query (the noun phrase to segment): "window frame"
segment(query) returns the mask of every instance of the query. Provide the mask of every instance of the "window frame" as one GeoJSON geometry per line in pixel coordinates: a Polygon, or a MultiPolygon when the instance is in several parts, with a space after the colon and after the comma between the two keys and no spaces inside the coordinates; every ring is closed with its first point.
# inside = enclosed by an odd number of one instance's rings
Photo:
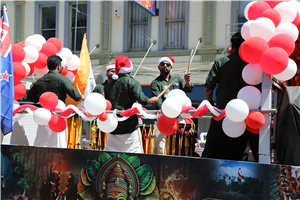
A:
{"type": "MultiPolygon", "coordinates": [[[[55,28],[51,29],[43,29],[42,26],[43,28],[42,23],[42,8],[47,7],[56,7],[56,4],[51,4],[47,5],[41,5],[39,6],[40,12],[40,20],[39,18],[40,22],[39,27],[40,27],[39,34],[42,35],[43,31],[55,30],[55,36],[53,37],[56,37],[56,30],[57,26],[57,22],[55,19],[55,28]]],[[[55,8],[55,16],[57,11],[55,8]]]]}

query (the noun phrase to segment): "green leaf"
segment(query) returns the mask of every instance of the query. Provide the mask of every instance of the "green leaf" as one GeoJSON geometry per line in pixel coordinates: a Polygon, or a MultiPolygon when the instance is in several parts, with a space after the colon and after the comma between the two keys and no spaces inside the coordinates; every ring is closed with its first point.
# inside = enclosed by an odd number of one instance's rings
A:
{"type": "Polygon", "coordinates": [[[109,153],[109,155],[113,158],[117,157],[118,153],[109,153]]]}
{"type": "Polygon", "coordinates": [[[82,199],[87,200],[93,200],[97,198],[97,195],[94,188],[93,187],[85,186],[82,182],[80,178],[77,184],[77,190],[79,194],[82,198],[82,199]]]}
{"type": "Polygon", "coordinates": [[[142,197],[142,199],[147,200],[155,200],[159,199],[160,195],[159,197],[159,191],[157,187],[155,187],[155,190],[150,194],[142,197]]]}
{"type": "Polygon", "coordinates": [[[91,184],[91,182],[89,181],[84,169],[82,169],[81,173],[81,177],[80,177],[83,184],[84,185],[86,186],[90,186],[91,184]]]}
{"type": "Polygon", "coordinates": [[[153,175],[153,178],[150,184],[144,191],[140,192],[141,195],[149,195],[150,194],[155,190],[156,186],[156,179],[153,175]]]}
{"type": "Polygon", "coordinates": [[[127,160],[127,161],[134,169],[138,169],[136,168],[140,167],[140,158],[139,160],[138,156],[130,156],[127,160]]]}
{"type": "Polygon", "coordinates": [[[100,165],[97,161],[93,160],[88,160],[86,170],[86,172],[88,179],[89,180],[94,183],[97,177],[98,171],[99,171],[101,166],[100,165]]]}
{"type": "Polygon", "coordinates": [[[122,153],[119,153],[119,157],[123,158],[126,162],[127,160],[130,156],[126,154],[122,153]]]}
{"type": "Polygon", "coordinates": [[[153,174],[151,167],[148,165],[144,165],[142,166],[137,169],[136,168],[136,173],[139,179],[140,187],[140,191],[144,191],[150,184],[152,180],[153,174]]]}
{"type": "Polygon", "coordinates": [[[112,157],[108,154],[104,152],[101,152],[98,158],[98,162],[100,165],[101,166],[107,162],[108,161],[112,159],[112,157]]]}

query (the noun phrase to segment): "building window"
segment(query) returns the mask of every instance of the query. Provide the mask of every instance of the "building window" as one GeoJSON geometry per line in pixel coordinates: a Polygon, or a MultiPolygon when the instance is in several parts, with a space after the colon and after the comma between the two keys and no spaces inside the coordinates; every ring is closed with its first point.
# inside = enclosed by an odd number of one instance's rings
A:
{"type": "Polygon", "coordinates": [[[51,5],[47,6],[41,6],[40,9],[41,14],[39,15],[41,16],[40,20],[41,26],[40,24],[41,29],[40,31],[41,35],[43,35],[46,40],[47,40],[52,37],[55,37],[56,29],[56,6],[54,5],[51,5]]]}
{"type": "MultiPolygon", "coordinates": [[[[87,32],[87,3],[78,3],[77,22],[77,31],[75,41],[76,39],[76,46],[75,50],[78,51],[80,51],[84,34],[87,32]]],[[[75,31],[76,7],[76,3],[71,3],[70,6],[71,19],[70,28],[70,48],[73,52],[74,48],[74,43],[75,31]]]]}
{"type": "Polygon", "coordinates": [[[130,23],[129,25],[130,27],[129,32],[130,30],[129,37],[130,44],[129,48],[132,49],[136,49],[147,48],[147,41],[149,40],[148,31],[148,15],[149,15],[146,11],[136,4],[134,3],[130,3],[130,12],[129,18],[130,23]]]}
{"type": "Polygon", "coordinates": [[[242,26],[246,21],[247,23],[247,20],[244,15],[244,11],[245,7],[252,1],[238,1],[238,21],[239,25],[238,26],[238,30],[240,31],[242,26]]]}
{"type": "Polygon", "coordinates": [[[166,48],[171,47],[184,47],[185,37],[185,6],[186,2],[184,1],[166,1],[166,5],[165,24],[165,46],[166,48]]]}

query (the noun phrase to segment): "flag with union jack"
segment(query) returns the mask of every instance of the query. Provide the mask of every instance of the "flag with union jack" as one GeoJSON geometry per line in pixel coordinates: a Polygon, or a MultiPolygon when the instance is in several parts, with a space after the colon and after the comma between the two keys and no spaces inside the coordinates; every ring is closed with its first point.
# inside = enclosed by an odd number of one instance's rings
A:
{"type": "Polygon", "coordinates": [[[0,82],[1,88],[0,101],[1,107],[0,105],[1,121],[1,130],[4,135],[8,134],[8,133],[12,132],[13,128],[13,114],[14,92],[14,88],[13,69],[12,48],[10,36],[9,21],[8,23],[7,10],[4,5],[3,14],[0,20],[0,26],[1,34],[0,43],[1,47],[0,50],[1,56],[0,63],[1,67],[0,74],[0,82]]]}

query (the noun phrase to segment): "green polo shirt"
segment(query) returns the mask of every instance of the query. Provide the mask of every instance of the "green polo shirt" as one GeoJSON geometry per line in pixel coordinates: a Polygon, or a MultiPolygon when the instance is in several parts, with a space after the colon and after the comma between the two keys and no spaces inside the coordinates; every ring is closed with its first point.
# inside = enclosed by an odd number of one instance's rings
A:
{"type": "MultiPolygon", "coordinates": [[[[193,89],[194,85],[191,83],[192,88],[188,88],[185,83],[184,79],[178,76],[171,76],[170,74],[169,81],[166,80],[163,75],[161,75],[151,82],[151,92],[152,96],[158,96],[164,89],[164,87],[168,86],[173,80],[177,79],[177,81],[173,83],[163,96],[162,95],[156,106],[156,109],[160,109],[162,106],[162,102],[166,99],[168,92],[174,89],[180,89],[187,93],[191,93],[193,89]]],[[[178,119],[178,121],[182,121],[183,119],[179,114],[178,119]]]]}
{"type": "Polygon", "coordinates": [[[71,81],[66,77],[55,71],[49,71],[47,74],[37,80],[33,85],[29,91],[27,95],[27,100],[34,102],[38,102],[39,101],[39,97],[45,92],[51,92],[55,93],[58,97],[58,98],[64,102],[65,102],[66,97],[67,93],[73,100],[77,101],[81,100],[81,95],[75,90],[71,81]]]}
{"type": "Polygon", "coordinates": [[[227,56],[216,59],[208,75],[205,83],[205,87],[212,90],[218,85],[216,92],[216,107],[223,109],[225,108],[227,103],[231,100],[237,98],[237,95],[240,89],[247,86],[242,77],[242,71],[247,64],[240,58],[237,52],[235,52],[227,56]]]}
{"type": "MultiPolygon", "coordinates": [[[[145,106],[149,102],[149,98],[143,94],[142,88],[139,82],[127,74],[118,74],[119,78],[116,80],[112,80],[104,87],[105,97],[107,99],[112,103],[112,109],[124,110],[128,109],[132,107],[133,103],[137,102],[145,106]]],[[[138,119],[137,115],[133,115],[123,122],[118,122],[118,125],[115,131],[110,134],[118,134],[131,133],[138,128],[139,128],[138,119]]]]}

